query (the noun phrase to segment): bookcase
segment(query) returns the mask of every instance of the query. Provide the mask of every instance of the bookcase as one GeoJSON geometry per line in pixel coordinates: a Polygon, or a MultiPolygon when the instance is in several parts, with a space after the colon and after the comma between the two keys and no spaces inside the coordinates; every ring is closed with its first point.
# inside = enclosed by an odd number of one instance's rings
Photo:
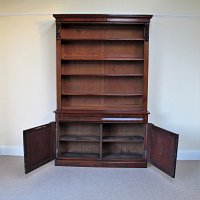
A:
{"type": "Polygon", "coordinates": [[[25,161],[25,165],[26,173],[55,158],[55,165],[74,166],[107,167],[147,167],[148,161],[173,177],[175,176],[176,159],[178,140],[178,135],[148,123],[147,99],[148,91],[148,62],[149,40],[149,25],[152,15],[114,15],[70,14],[54,14],[56,21],[57,91],[57,109],[55,112],[56,122],[24,131],[25,161]],[[46,152],[47,156],[40,157],[39,161],[35,158],[34,162],[30,159],[27,161],[31,154],[38,154],[32,151],[30,146],[36,147],[38,139],[34,141],[34,136],[39,130],[45,144],[41,141],[41,149],[46,152]],[[29,139],[31,144],[27,146],[29,139]]]}

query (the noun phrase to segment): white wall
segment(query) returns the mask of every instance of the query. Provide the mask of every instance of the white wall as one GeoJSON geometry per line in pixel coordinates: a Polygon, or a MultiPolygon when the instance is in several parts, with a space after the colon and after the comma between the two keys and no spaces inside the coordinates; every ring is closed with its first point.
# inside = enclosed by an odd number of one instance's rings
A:
{"type": "Polygon", "coordinates": [[[154,14],[151,24],[150,31],[150,52],[149,75],[149,100],[150,122],[180,134],[179,153],[179,158],[196,159],[200,159],[200,107],[198,103],[200,102],[200,69],[198,60],[200,56],[200,1],[196,0],[187,1],[183,0],[172,1],[168,0],[126,0],[122,1],[118,0],[59,0],[30,1],[12,0],[5,1],[0,0],[0,93],[0,154],[22,154],[22,130],[55,120],[53,112],[56,108],[55,51],[55,24],[51,13],[83,13],[154,14]]]}

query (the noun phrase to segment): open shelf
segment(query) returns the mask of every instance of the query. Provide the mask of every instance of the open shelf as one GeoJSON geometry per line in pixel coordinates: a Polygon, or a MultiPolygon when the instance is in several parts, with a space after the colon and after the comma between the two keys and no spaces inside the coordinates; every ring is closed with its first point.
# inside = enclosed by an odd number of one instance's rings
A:
{"type": "Polygon", "coordinates": [[[89,22],[84,22],[84,24],[79,23],[81,22],[74,24],[70,24],[69,22],[66,24],[62,24],[61,35],[61,39],[68,40],[144,40],[144,30],[143,25],[139,24],[133,26],[128,24],[124,24],[119,22],[117,23],[113,23],[109,22],[109,24],[103,24],[100,22],[93,22],[92,24],[89,22]]]}
{"type": "Polygon", "coordinates": [[[100,138],[101,137],[95,136],[79,136],[73,135],[75,136],[61,136],[59,140],[61,142],[68,142],[70,141],[77,142],[75,141],[80,142],[99,142],[100,138]]]}
{"type": "Polygon", "coordinates": [[[144,142],[144,137],[140,136],[103,136],[102,141],[105,142],[124,142],[129,143],[127,142],[135,143],[139,143],[144,142]]]}
{"type": "Polygon", "coordinates": [[[138,59],[144,58],[144,42],[139,40],[135,41],[121,40],[103,40],[105,41],[97,40],[81,40],[83,41],[77,40],[70,40],[62,43],[61,52],[61,58],[65,60],[65,59],[69,60],[70,59],[79,59],[81,60],[86,59],[93,60],[100,59],[98,60],[121,59],[138,59]]]}
{"type": "Polygon", "coordinates": [[[127,160],[131,159],[135,159],[133,160],[137,159],[140,160],[144,159],[143,154],[139,153],[112,153],[108,154],[102,154],[102,159],[106,159],[104,160],[109,159],[107,160],[112,159],[118,160],[123,159],[129,159],[127,160]]]}
{"type": "Polygon", "coordinates": [[[77,152],[75,153],[61,153],[58,157],[58,159],[68,159],[66,158],[75,159],[99,159],[100,155],[97,153],[87,153],[77,152]]]}

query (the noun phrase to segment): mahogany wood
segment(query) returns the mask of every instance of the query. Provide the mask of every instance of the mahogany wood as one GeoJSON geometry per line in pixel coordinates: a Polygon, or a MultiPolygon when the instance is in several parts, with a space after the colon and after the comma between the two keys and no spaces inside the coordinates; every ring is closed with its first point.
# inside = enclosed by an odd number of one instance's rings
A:
{"type": "MultiPolygon", "coordinates": [[[[147,167],[147,160],[174,178],[175,172],[175,165],[178,141],[177,136],[167,131],[151,125],[147,126],[148,120],[147,102],[148,92],[148,63],[149,41],[149,25],[152,15],[124,15],[62,14],[53,15],[56,19],[57,83],[57,110],[55,111],[56,121],[56,147],[57,151],[55,165],[77,166],[110,167],[147,167]]],[[[53,140],[55,141],[54,134],[49,138],[49,128],[42,130],[36,128],[30,136],[26,130],[24,134],[26,172],[31,170],[42,164],[51,160],[55,157],[50,155],[53,151],[53,140]],[[39,154],[35,153],[35,149],[39,145],[39,154]]]]}
{"type": "Polygon", "coordinates": [[[25,129],[23,133],[24,149],[24,157],[25,169],[25,173],[27,173],[41,166],[46,163],[55,159],[55,151],[56,149],[55,144],[56,138],[55,123],[53,122],[54,123],[46,124],[41,126],[26,130],[25,129]]]}

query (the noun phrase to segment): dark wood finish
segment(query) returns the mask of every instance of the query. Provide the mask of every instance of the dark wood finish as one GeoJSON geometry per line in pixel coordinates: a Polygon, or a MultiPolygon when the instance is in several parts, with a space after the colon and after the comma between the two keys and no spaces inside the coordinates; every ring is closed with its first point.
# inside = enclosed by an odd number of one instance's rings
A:
{"type": "Polygon", "coordinates": [[[25,173],[31,172],[33,170],[45,164],[46,163],[55,159],[55,149],[56,151],[55,143],[56,139],[55,122],[48,124],[33,128],[32,129],[24,130],[23,134],[24,148],[24,155],[25,169],[25,173]]]}
{"type": "Polygon", "coordinates": [[[55,111],[57,127],[57,144],[58,150],[55,165],[78,166],[113,167],[146,167],[148,159],[154,164],[156,163],[159,168],[165,171],[169,170],[169,163],[163,162],[161,158],[156,157],[162,149],[159,143],[154,150],[153,145],[157,137],[167,144],[173,140],[164,134],[158,135],[153,126],[146,126],[148,122],[147,100],[148,94],[148,62],[149,40],[149,25],[152,15],[123,15],[81,14],[55,14],[56,23],[57,53],[57,110],[55,111]],[[163,164],[159,165],[159,158],[163,164]]]}
{"type": "Polygon", "coordinates": [[[69,141],[73,142],[71,141],[75,142],[77,141],[80,142],[99,142],[100,138],[99,140],[99,137],[95,136],[78,136],[74,135],[76,136],[61,136],[59,140],[61,142],[71,142],[69,141]]]}
{"type": "Polygon", "coordinates": [[[123,167],[130,168],[145,168],[147,167],[147,163],[145,160],[139,159],[132,159],[134,160],[127,159],[129,160],[121,159],[115,159],[117,160],[109,159],[104,159],[99,160],[93,159],[80,159],[80,157],[76,159],[74,158],[68,159],[70,158],[63,156],[65,157],[58,157],[55,162],[55,165],[58,166],[68,166],[87,167],[110,167],[125,168],[123,167]]]}
{"type": "Polygon", "coordinates": [[[102,140],[104,142],[121,142],[128,143],[128,142],[132,143],[136,142],[138,143],[142,143],[144,140],[144,138],[140,136],[104,136],[102,140]]]}
{"type": "Polygon", "coordinates": [[[147,105],[148,39],[148,26],[151,16],[149,15],[137,16],[129,15],[125,16],[119,15],[55,15],[57,26],[57,93],[58,104],[56,114],[56,121],[58,125],[58,152],[56,163],[60,165],[74,163],[74,165],[87,166],[92,164],[86,164],[86,159],[93,160],[93,166],[130,166],[141,166],[146,167],[146,161],[144,160],[145,150],[145,124],[148,118],[147,105]],[[127,161],[120,165],[118,160],[127,161]],[[111,164],[104,164],[110,160],[112,160],[111,164]]]}
{"type": "Polygon", "coordinates": [[[57,14],[53,15],[56,20],[57,97],[56,124],[52,123],[24,131],[25,172],[27,173],[36,168],[52,160],[56,157],[55,165],[68,166],[111,167],[147,167],[147,160],[166,173],[173,177],[175,176],[176,159],[178,140],[178,135],[160,128],[148,123],[147,99],[148,95],[148,64],[149,42],[149,25],[152,15],[131,15],[57,14]]]}
{"type": "Polygon", "coordinates": [[[149,162],[150,162],[157,167],[167,174],[174,178],[175,176],[176,164],[178,141],[179,136],[176,134],[158,127],[152,124],[148,124],[148,136],[147,140],[148,148],[147,150],[148,154],[148,158],[149,162]]]}

